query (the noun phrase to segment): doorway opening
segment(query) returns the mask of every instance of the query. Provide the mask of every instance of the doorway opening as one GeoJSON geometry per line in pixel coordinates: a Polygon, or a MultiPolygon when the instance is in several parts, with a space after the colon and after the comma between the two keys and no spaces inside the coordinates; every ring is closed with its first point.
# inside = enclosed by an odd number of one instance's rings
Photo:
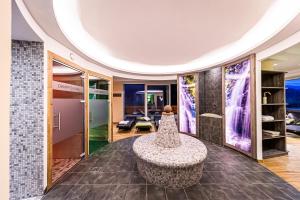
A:
{"type": "Polygon", "coordinates": [[[265,166],[299,190],[300,190],[300,168],[299,166],[300,158],[299,154],[300,150],[300,74],[299,70],[300,56],[300,42],[282,51],[268,57],[261,62],[262,69],[265,75],[263,76],[262,81],[267,87],[262,87],[263,104],[269,116],[266,116],[266,111],[262,117],[263,129],[263,145],[266,144],[279,151],[272,151],[279,155],[269,156],[268,159],[264,159],[263,165],[265,166]]]}

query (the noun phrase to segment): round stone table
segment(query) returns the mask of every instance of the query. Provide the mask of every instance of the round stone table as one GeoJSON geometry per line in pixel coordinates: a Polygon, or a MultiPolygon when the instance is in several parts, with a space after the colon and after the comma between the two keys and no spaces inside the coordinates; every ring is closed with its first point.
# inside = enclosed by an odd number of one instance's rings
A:
{"type": "Polygon", "coordinates": [[[133,145],[133,150],[136,156],[138,171],[147,181],[153,184],[171,188],[182,188],[191,186],[199,182],[202,175],[203,167],[203,163],[207,155],[207,150],[205,145],[197,139],[184,134],[179,134],[181,145],[174,148],[167,148],[159,146],[155,143],[156,133],[151,133],[137,138],[133,145]]]}

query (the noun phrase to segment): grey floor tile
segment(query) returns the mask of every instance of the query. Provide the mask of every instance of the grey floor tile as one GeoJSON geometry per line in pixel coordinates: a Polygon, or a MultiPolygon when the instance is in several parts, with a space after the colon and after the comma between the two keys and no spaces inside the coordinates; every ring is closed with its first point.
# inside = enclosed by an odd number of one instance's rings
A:
{"type": "Polygon", "coordinates": [[[146,199],[146,185],[128,185],[125,197],[125,200],[142,200],[146,199]]]}
{"type": "Polygon", "coordinates": [[[115,185],[111,186],[111,200],[123,200],[125,197],[128,185],[115,185]]]}
{"type": "Polygon", "coordinates": [[[61,179],[58,184],[69,185],[74,185],[78,183],[81,178],[85,173],[68,173],[63,177],[62,181],[61,179]]]}
{"type": "Polygon", "coordinates": [[[144,185],[146,184],[146,180],[137,172],[133,172],[131,177],[130,184],[140,184],[144,185]]]}
{"type": "Polygon", "coordinates": [[[54,186],[54,188],[49,191],[42,199],[45,200],[64,200],[65,198],[65,197],[70,190],[73,186],[69,185],[56,185],[58,186],[54,186]]]}
{"type": "Polygon", "coordinates": [[[101,176],[100,176],[96,179],[95,184],[108,184],[108,185],[117,183],[118,180],[122,180],[121,177],[118,177],[118,173],[101,173],[101,176]]]}
{"type": "Polygon", "coordinates": [[[161,187],[153,185],[147,185],[147,200],[166,200],[166,196],[165,189],[161,187]]]}
{"type": "Polygon", "coordinates": [[[65,199],[72,200],[80,200],[85,199],[88,195],[90,191],[91,187],[89,187],[85,185],[75,185],[77,186],[73,186],[70,190],[65,197],[65,199]]]}
{"type": "Polygon", "coordinates": [[[166,189],[153,185],[146,185],[146,181],[139,175],[136,163],[132,149],[132,144],[137,137],[122,140],[108,145],[101,150],[92,155],[88,160],[83,160],[76,166],[50,191],[42,199],[54,199],[58,200],[63,199],[98,199],[121,200],[125,199],[129,200],[158,199],[176,200],[187,199],[192,200],[196,199],[213,200],[232,200],[236,199],[241,200],[269,200],[273,199],[278,200],[287,200],[291,199],[296,200],[300,199],[299,191],[268,170],[251,159],[233,150],[206,143],[208,150],[208,156],[205,161],[204,170],[201,180],[197,185],[184,189],[166,189]]]}
{"type": "Polygon", "coordinates": [[[300,199],[300,191],[297,190],[292,186],[286,183],[273,183],[269,184],[264,184],[259,187],[259,191],[260,190],[272,198],[276,200],[287,199],[287,200],[291,199],[296,200],[300,199]]]}
{"type": "Polygon", "coordinates": [[[96,184],[98,179],[102,179],[101,178],[103,175],[103,173],[95,172],[90,172],[88,173],[84,173],[84,174],[80,179],[78,182],[78,184],[96,184]]]}
{"type": "Polygon", "coordinates": [[[166,191],[167,199],[170,200],[187,200],[187,197],[185,192],[184,189],[168,189],[167,187],[166,191]]]}
{"type": "Polygon", "coordinates": [[[247,195],[250,199],[255,200],[271,200],[271,198],[266,194],[260,190],[259,189],[261,186],[261,184],[253,184],[249,183],[249,184],[246,183],[242,185],[238,185],[238,187],[239,191],[247,195]]]}
{"type": "Polygon", "coordinates": [[[111,200],[112,195],[110,186],[106,185],[94,185],[90,187],[89,186],[89,191],[85,197],[84,200],[111,200]]]}
{"type": "Polygon", "coordinates": [[[203,189],[196,190],[192,190],[186,189],[186,193],[189,200],[209,200],[209,195],[207,193],[207,189],[206,191],[203,189]]]}
{"type": "Polygon", "coordinates": [[[235,186],[237,185],[230,184],[222,185],[218,184],[220,185],[210,185],[211,189],[210,191],[215,191],[210,195],[210,199],[212,196],[212,200],[215,196],[217,198],[220,197],[224,196],[226,198],[224,199],[235,200],[250,200],[250,198],[246,194],[239,190],[239,187],[235,186]],[[217,194],[216,196],[213,195],[217,194]]]}
{"type": "Polygon", "coordinates": [[[119,173],[115,173],[116,178],[115,183],[120,184],[130,184],[130,183],[132,176],[132,172],[117,172],[119,173]]]}

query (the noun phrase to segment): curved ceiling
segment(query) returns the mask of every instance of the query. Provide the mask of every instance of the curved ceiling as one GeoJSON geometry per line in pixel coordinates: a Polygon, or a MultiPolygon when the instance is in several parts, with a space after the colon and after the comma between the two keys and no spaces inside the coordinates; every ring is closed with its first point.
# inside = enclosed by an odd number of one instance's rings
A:
{"type": "Polygon", "coordinates": [[[187,63],[198,58],[205,53],[237,40],[256,24],[266,11],[270,7],[272,0],[247,1],[235,0],[208,0],[204,1],[194,0],[185,1],[181,0],[158,0],[154,1],[132,0],[79,0],[77,5],[81,22],[84,29],[114,57],[124,60],[134,62],[151,65],[178,65],[187,63]]]}
{"type": "Polygon", "coordinates": [[[44,31],[51,37],[75,52],[87,60],[101,65],[120,75],[144,75],[156,77],[160,76],[186,72],[212,67],[266,48],[271,44],[294,33],[300,22],[295,16],[299,13],[300,1],[296,0],[253,0],[249,1],[231,0],[193,0],[189,1],[175,0],[156,0],[152,1],[140,0],[91,0],[87,1],[79,0],[47,0],[43,1],[35,0],[22,0],[35,20],[44,31]]]}
{"type": "Polygon", "coordinates": [[[205,1],[193,0],[188,2],[178,0],[150,1],[131,0],[127,1],[117,0],[92,0],[88,1],[78,0],[53,0],[53,5],[55,16],[62,31],[72,44],[88,56],[107,66],[126,72],[145,74],[163,74],[180,73],[195,70],[225,62],[257,47],[283,29],[299,12],[300,2],[295,0],[286,1],[282,0],[273,1],[267,0],[246,1],[232,0],[223,1],[215,0],[205,1]]]}

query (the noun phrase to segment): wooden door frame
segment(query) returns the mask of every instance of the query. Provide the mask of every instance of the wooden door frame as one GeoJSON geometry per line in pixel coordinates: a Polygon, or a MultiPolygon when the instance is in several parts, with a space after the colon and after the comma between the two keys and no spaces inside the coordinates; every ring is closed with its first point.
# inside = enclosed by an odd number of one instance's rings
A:
{"type": "Polygon", "coordinates": [[[48,56],[47,77],[47,186],[46,190],[48,191],[54,184],[52,181],[53,147],[52,139],[53,135],[53,89],[52,85],[53,79],[53,60],[60,62],[65,65],[80,71],[84,74],[84,86],[85,114],[84,112],[85,120],[84,122],[85,126],[84,134],[85,144],[85,159],[87,159],[89,155],[88,142],[89,144],[89,115],[88,111],[89,101],[89,93],[88,95],[89,87],[89,77],[90,75],[98,77],[107,80],[111,83],[109,87],[109,103],[110,101],[109,108],[109,142],[113,141],[112,134],[112,85],[113,87],[112,77],[106,76],[86,69],[73,62],[58,55],[50,51],[47,51],[48,56]]]}

